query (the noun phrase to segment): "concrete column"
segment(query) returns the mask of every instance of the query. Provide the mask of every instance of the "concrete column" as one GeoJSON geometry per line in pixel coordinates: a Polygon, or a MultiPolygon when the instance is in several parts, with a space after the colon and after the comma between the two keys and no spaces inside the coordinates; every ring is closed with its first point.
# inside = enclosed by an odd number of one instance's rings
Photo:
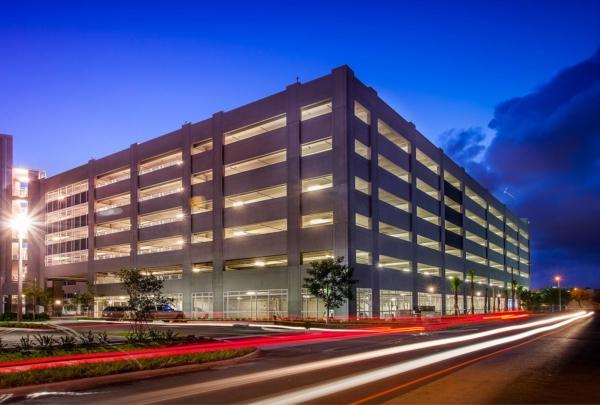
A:
{"type": "Polygon", "coordinates": [[[438,176],[440,199],[439,205],[440,209],[440,242],[442,255],[441,278],[441,284],[440,288],[442,296],[442,302],[441,304],[442,314],[446,314],[446,295],[452,291],[448,291],[448,284],[446,281],[446,270],[445,249],[446,245],[445,224],[445,205],[444,201],[445,197],[445,188],[444,173],[445,163],[443,150],[440,147],[439,152],[439,176],[438,176]]]}
{"type": "Polygon", "coordinates": [[[224,152],[223,147],[223,111],[213,115],[212,120],[213,158],[213,219],[213,240],[212,244],[213,268],[212,276],[213,298],[213,310],[216,316],[221,316],[223,311],[223,274],[224,270],[223,251],[224,221],[223,217],[224,195],[223,183],[224,181],[223,156],[224,152]]]}
{"type": "Polygon", "coordinates": [[[183,285],[183,299],[182,306],[187,316],[191,316],[192,312],[192,308],[191,295],[194,289],[191,255],[191,232],[192,228],[191,207],[192,190],[191,179],[192,168],[191,155],[191,124],[188,123],[183,125],[181,129],[182,149],[182,185],[183,189],[182,196],[182,205],[183,219],[181,222],[181,233],[184,244],[182,253],[183,285]]]}
{"type": "Polygon", "coordinates": [[[378,266],[379,262],[379,198],[378,196],[379,182],[378,149],[379,151],[378,119],[378,105],[379,103],[377,94],[374,89],[370,89],[367,106],[370,111],[371,122],[369,128],[369,137],[371,152],[371,159],[369,163],[370,168],[371,198],[370,196],[372,248],[371,284],[372,294],[372,317],[376,318],[380,317],[380,270],[378,266]]]}
{"type": "MultiPolygon", "coordinates": [[[[355,267],[355,250],[352,246],[351,233],[351,221],[350,216],[352,200],[351,195],[353,188],[350,183],[353,178],[353,170],[349,162],[349,157],[351,152],[349,139],[352,139],[350,120],[353,114],[352,91],[352,83],[354,79],[354,74],[346,65],[332,70],[333,90],[332,104],[333,150],[333,180],[335,199],[334,210],[334,237],[333,244],[335,257],[343,256],[348,266],[355,267]]],[[[339,310],[339,316],[346,316],[350,314],[356,314],[356,303],[354,299],[348,304],[348,308],[339,310]]]]}
{"type": "Polygon", "coordinates": [[[93,285],[95,277],[94,272],[95,242],[95,208],[94,204],[96,200],[95,195],[95,160],[91,159],[88,163],[88,251],[87,274],[88,285],[93,285]]]}
{"type": "Polygon", "coordinates": [[[130,242],[131,246],[130,261],[130,266],[134,268],[138,267],[138,235],[139,237],[138,222],[139,209],[138,198],[139,181],[138,170],[138,144],[136,143],[130,146],[130,217],[131,223],[130,242]]]}
{"type": "Polygon", "coordinates": [[[417,147],[414,136],[411,140],[411,148],[409,157],[410,161],[410,194],[411,224],[410,228],[411,234],[412,258],[411,262],[412,270],[412,279],[413,283],[412,294],[413,308],[418,307],[418,294],[419,284],[418,265],[417,232],[416,233],[417,225],[416,181],[416,151],[417,147]]]}
{"type": "Polygon", "coordinates": [[[287,109],[286,113],[287,129],[287,228],[286,236],[287,240],[288,268],[288,316],[293,317],[300,317],[302,308],[301,292],[302,281],[300,271],[301,258],[300,245],[301,190],[300,171],[301,160],[300,151],[300,121],[297,95],[300,85],[296,83],[287,87],[287,109]]]}
{"type": "Polygon", "coordinates": [[[463,167],[462,172],[460,189],[462,198],[461,205],[462,231],[462,256],[463,270],[462,268],[463,276],[463,303],[464,313],[468,313],[467,302],[468,302],[467,297],[470,288],[467,284],[467,273],[466,250],[465,225],[466,221],[465,210],[465,200],[466,196],[465,191],[465,180],[467,176],[466,172],[463,167]]]}

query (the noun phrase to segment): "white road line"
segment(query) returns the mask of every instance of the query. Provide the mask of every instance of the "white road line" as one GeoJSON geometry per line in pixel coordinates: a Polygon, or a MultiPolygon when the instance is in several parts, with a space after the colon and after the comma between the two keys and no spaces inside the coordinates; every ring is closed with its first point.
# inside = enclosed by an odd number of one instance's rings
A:
{"type": "Polygon", "coordinates": [[[324,368],[333,367],[386,356],[472,340],[518,330],[527,329],[562,321],[585,315],[584,310],[577,313],[559,316],[522,324],[508,326],[467,335],[433,340],[381,349],[302,364],[275,369],[200,383],[137,394],[121,398],[125,403],[148,404],[155,403],[159,397],[161,401],[172,400],[241,386],[302,373],[320,370],[324,368]]]}
{"type": "Polygon", "coordinates": [[[518,334],[478,343],[407,361],[398,364],[377,369],[334,380],[323,384],[314,385],[284,394],[263,399],[252,403],[253,405],[280,404],[288,405],[309,402],[315,399],[325,397],[339,392],[348,390],[396,375],[478,351],[513,342],[563,327],[575,321],[592,315],[591,312],[564,320],[558,323],[522,332],[518,334]]]}

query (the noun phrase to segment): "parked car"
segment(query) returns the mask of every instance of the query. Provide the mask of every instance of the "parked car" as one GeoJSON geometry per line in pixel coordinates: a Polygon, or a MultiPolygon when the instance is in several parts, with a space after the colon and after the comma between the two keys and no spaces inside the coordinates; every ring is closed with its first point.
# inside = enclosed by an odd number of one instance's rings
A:
{"type": "Polygon", "coordinates": [[[110,320],[121,320],[130,319],[133,317],[133,313],[132,308],[125,306],[107,306],[102,312],[102,318],[110,320]]]}
{"type": "Polygon", "coordinates": [[[183,311],[177,310],[172,307],[173,306],[167,305],[155,305],[149,308],[149,319],[167,321],[182,320],[184,319],[184,315],[183,311]]]}

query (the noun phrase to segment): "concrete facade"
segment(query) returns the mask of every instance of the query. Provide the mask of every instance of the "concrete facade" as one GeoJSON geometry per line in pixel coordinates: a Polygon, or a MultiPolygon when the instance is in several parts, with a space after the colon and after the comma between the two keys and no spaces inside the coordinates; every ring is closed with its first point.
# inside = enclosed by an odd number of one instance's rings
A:
{"type": "MultiPolygon", "coordinates": [[[[94,283],[99,300],[96,310],[122,299],[123,292],[113,275],[124,267],[139,267],[165,276],[165,292],[174,296],[182,309],[192,316],[260,317],[316,315],[321,313],[318,302],[301,290],[309,260],[332,255],[342,256],[355,271],[357,298],[337,312],[342,316],[397,316],[417,306],[434,306],[437,312],[448,312],[449,276],[464,278],[470,269],[476,273],[478,293],[497,296],[513,280],[529,286],[529,224],[517,217],[382,100],[373,89],[362,84],[346,65],[328,75],[309,82],[292,84],[281,92],[233,110],[215,113],[212,117],[126,149],[49,178],[33,182],[39,190],[32,211],[46,228],[31,246],[31,264],[44,280],[84,280],[94,283]]],[[[466,308],[466,290],[460,293],[466,308]]]]}

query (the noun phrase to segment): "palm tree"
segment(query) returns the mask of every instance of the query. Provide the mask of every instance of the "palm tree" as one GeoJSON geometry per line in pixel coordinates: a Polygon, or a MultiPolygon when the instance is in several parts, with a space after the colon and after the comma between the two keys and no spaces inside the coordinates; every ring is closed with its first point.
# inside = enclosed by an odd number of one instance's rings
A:
{"type": "Polygon", "coordinates": [[[459,312],[458,299],[458,294],[459,288],[462,283],[462,280],[458,277],[454,276],[451,280],[450,282],[450,286],[454,295],[454,312],[455,316],[458,316],[459,312]]]}
{"type": "Polygon", "coordinates": [[[508,288],[504,288],[504,311],[508,311],[508,292],[509,292],[508,288]]]}
{"type": "Polygon", "coordinates": [[[512,299],[511,306],[511,310],[515,310],[515,291],[518,283],[516,280],[512,279],[511,282],[511,301],[512,299]]]}
{"type": "Polygon", "coordinates": [[[470,292],[471,298],[470,296],[471,304],[471,314],[474,314],[474,277],[475,273],[472,269],[468,271],[468,276],[470,284],[470,292]]]}
{"type": "Polygon", "coordinates": [[[516,287],[516,292],[519,303],[519,307],[518,309],[522,310],[523,308],[523,300],[524,294],[526,290],[524,286],[520,284],[519,283],[516,287]]]}

